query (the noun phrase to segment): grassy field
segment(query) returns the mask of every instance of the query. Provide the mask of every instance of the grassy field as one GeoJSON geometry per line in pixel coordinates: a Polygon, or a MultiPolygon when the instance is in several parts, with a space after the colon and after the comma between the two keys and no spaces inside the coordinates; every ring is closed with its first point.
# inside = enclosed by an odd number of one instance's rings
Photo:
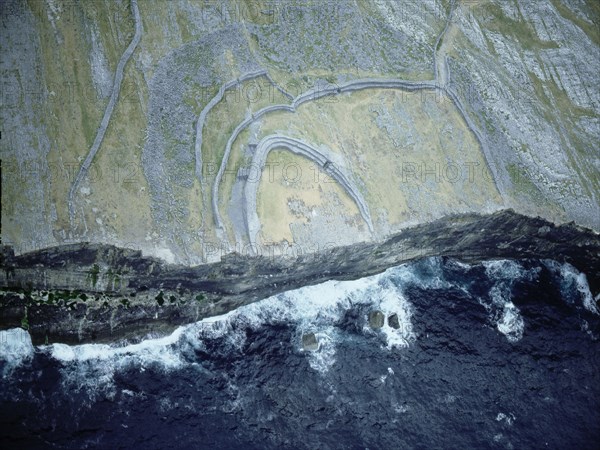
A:
{"type": "MultiPolygon", "coordinates": [[[[398,63],[386,49],[398,41],[399,29],[406,25],[386,16],[387,7],[363,0],[352,3],[361,20],[336,23],[336,16],[317,15],[318,1],[307,0],[309,20],[299,22],[308,29],[288,30],[270,14],[271,1],[180,2],[173,10],[168,2],[139,2],[143,31],[141,43],[125,69],[121,93],[102,144],[88,176],[77,193],[77,218],[71,225],[67,206],[68,190],[94,140],[109,97],[96,92],[102,73],[111,77],[135,30],[129,0],[61,2],[57,11],[49,2],[26,0],[38,26],[40,54],[39,69],[45,81],[44,99],[34,106],[51,145],[47,158],[49,172],[42,175],[45,211],[58,241],[69,236],[76,239],[154,245],[168,236],[192,254],[201,253],[201,241],[217,238],[211,204],[211,188],[228,140],[235,127],[252,113],[271,104],[290,104],[290,100],[261,77],[230,90],[207,117],[203,137],[204,181],[192,180],[194,143],[180,137],[195,134],[195,123],[187,118],[199,114],[223,81],[234,79],[250,66],[262,66],[293,98],[325,80],[332,84],[360,78],[395,78],[431,80],[434,65],[423,64],[443,27],[450,1],[444,0],[435,11],[423,10],[426,30],[422,42],[407,38],[407,61],[416,61],[416,69],[398,63]],[[142,151],[148,143],[149,96],[152,77],[159,72],[166,77],[179,68],[164,63],[156,73],[157,65],[165,61],[186,66],[175,92],[182,97],[186,114],[185,130],[175,137],[165,116],[161,148],[167,160],[186,161],[176,171],[190,178],[167,188],[163,197],[153,197],[142,166],[142,151]],[[375,43],[381,52],[373,65],[364,53],[352,52],[353,38],[373,28],[379,30],[365,48],[375,43]],[[199,46],[195,42],[204,37],[225,36],[235,29],[244,48],[199,46]],[[166,214],[173,223],[154,223],[158,204],[179,204],[166,214]],[[93,65],[99,47],[104,72],[93,65]],[[364,24],[365,30],[353,30],[349,24],[364,24]],[[269,36],[278,36],[285,45],[269,41],[269,36]],[[307,36],[321,26],[323,36],[307,36]],[[296,62],[305,55],[308,69],[296,62]],[[289,61],[282,53],[290,47],[289,61]]],[[[491,209],[503,204],[478,143],[451,102],[443,96],[387,90],[369,90],[325,98],[301,106],[296,113],[275,112],[257,121],[235,140],[219,192],[219,205],[230,239],[235,236],[228,215],[237,169],[249,165],[248,144],[276,132],[337,153],[367,202],[378,237],[412,224],[456,212],[491,209]]],[[[569,77],[567,84],[555,80],[548,66],[563,48],[555,41],[541,39],[518,7],[514,18],[507,17],[501,5],[487,0],[458,1],[457,19],[450,26],[437,52],[452,59],[451,65],[467,60],[482,66],[470,82],[479,84],[483,107],[470,117],[489,136],[503,135],[512,148],[494,151],[509,183],[508,203],[560,218],[569,216],[559,200],[575,195],[594,197],[600,190],[600,175],[593,161],[593,125],[598,117],[596,110],[577,105],[577,77],[586,72],[570,67],[553,68],[569,77]],[[544,163],[544,150],[535,146],[532,130],[524,142],[514,142],[508,116],[522,110],[509,102],[496,109],[483,80],[487,70],[512,99],[525,82],[529,89],[531,118],[558,131],[564,170],[551,167],[546,175],[530,169],[544,163]],[[528,64],[520,64],[499,60],[500,53],[526,55],[528,64]],[[481,37],[484,49],[469,40],[476,34],[481,37]],[[550,182],[553,174],[568,175],[564,181],[550,182]],[[476,20],[469,37],[463,27],[476,20]],[[528,170],[522,170],[519,161],[531,161],[528,170]]],[[[258,191],[258,207],[264,242],[294,241],[298,228],[321,219],[347,223],[353,231],[363,227],[355,204],[340,186],[320,174],[318,181],[313,163],[282,149],[270,153],[268,164],[279,163],[279,175],[271,181],[265,172],[258,191]],[[286,180],[280,169],[286,165],[300,168],[303,177],[297,183],[286,180]]],[[[592,43],[600,46],[600,3],[590,0],[571,5],[565,0],[547,0],[577,36],[587,35],[592,43]]],[[[18,184],[5,187],[2,213],[9,217],[23,207],[38,208],[22,196],[18,184]]],[[[5,235],[16,241],[24,239],[18,217],[3,220],[5,235]]],[[[42,149],[41,136],[30,136],[31,146],[42,149]]],[[[19,163],[12,157],[2,158],[7,167],[19,163]]],[[[467,110],[474,105],[464,98],[467,110]]]]}
{"type": "MultiPolygon", "coordinates": [[[[424,219],[457,209],[476,210],[488,202],[500,202],[478,144],[451,103],[443,98],[433,99],[423,94],[381,90],[345,94],[331,101],[305,104],[294,114],[284,112],[271,114],[261,121],[258,138],[274,133],[300,138],[313,145],[326,147],[342,156],[358,183],[370,207],[372,218],[385,217],[390,229],[397,229],[407,222],[424,219]],[[473,177],[469,176],[469,167],[474,169],[473,177]],[[406,121],[403,127],[399,122],[398,117],[406,121]],[[378,120],[379,115],[387,115],[386,119],[378,120]],[[437,172],[426,175],[428,169],[437,172]]],[[[291,221],[307,221],[310,217],[297,217],[287,206],[290,199],[297,199],[308,205],[317,205],[316,198],[327,198],[320,194],[324,184],[299,184],[272,183],[262,180],[259,191],[259,212],[266,240],[290,239],[288,228],[291,221]]],[[[291,155],[302,170],[303,178],[313,176],[314,170],[304,158],[291,155]]],[[[279,162],[281,167],[288,161],[283,157],[285,151],[271,153],[269,163],[279,162]]],[[[349,200],[345,192],[341,190],[337,193],[346,205],[349,200]]],[[[356,207],[351,203],[340,214],[352,214],[350,207],[356,207]]],[[[233,164],[242,164],[241,155],[237,152],[237,159],[232,159],[233,164]]],[[[380,224],[378,232],[389,231],[380,224]]],[[[264,169],[263,178],[268,178],[268,169],[264,169]]],[[[241,136],[242,143],[248,136],[241,136]]],[[[236,149],[242,145],[236,142],[236,149]]]]}

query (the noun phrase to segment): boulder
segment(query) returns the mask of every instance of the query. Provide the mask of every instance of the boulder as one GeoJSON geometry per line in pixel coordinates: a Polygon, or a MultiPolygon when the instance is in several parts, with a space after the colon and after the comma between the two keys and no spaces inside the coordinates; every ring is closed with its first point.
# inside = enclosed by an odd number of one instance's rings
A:
{"type": "Polygon", "coordinates": [[[372,311],[369,313],[369,317],[368,319],[370,327],[374,329],[382,328],[384,324],[385,317],[383,313],[380,311],[372,311]]]}
{"type": "Polygon", "coordinates": [[[302,346],[305,351],[314,351],[318,350],[318,341],[316,335],[313,333],[307,333],[302,336],[302,346]]]}
{"type": "Polygon", "coordinates": [[[399,329],[400,328],[400,324],[398,316],[396,313],[394,313],[388,317],[388,324],[391,328],[395,329],[399,329]]]}

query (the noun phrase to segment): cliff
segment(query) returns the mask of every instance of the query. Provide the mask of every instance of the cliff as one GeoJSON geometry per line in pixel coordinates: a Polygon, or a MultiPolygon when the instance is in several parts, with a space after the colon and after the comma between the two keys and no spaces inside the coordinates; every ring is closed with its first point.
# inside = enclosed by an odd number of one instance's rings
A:
{"type": "Polygon", "coordinates": [[[290,289],[331,279],[354,279],[377,273],[404,262],[428,256],[452,257],[467,262],[498,258],[547,258],[569,263],[587,275],[591,291],[596,298],[600,289],[600,238],[596,232],[571,224],[557,226],[540,218],[529,218],[507,209],[490,215],[471,214],[451,216],[403,230],[381,242],[357,244],[294,257],[225,255],[220,262],[192,267],[168,264],[156,258],[144,256],[140,252],[101,244],[77,244],[61,246],[16,256],[10,247],[2,247],[0,329],[21,326],[28,329],[35,343],[58,341],[72,343],[140,338],[150,333],[163,334],[182,324],[225,313],[238,307],[290,289]]]}

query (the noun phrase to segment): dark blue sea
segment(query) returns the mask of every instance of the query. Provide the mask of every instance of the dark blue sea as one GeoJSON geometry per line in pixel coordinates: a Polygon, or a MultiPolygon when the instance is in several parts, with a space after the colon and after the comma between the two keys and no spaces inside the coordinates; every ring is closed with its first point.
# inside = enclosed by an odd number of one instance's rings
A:
{"type": "Polygon", "coordinates": [[[594,298],[585,275],[568,265],[546,260],[501,260],[468,265],[450,259],[429,258],[356,281],[332,281],[283,293],[217,317],[178,328],[172,335],[147,339],[134,343],[32,346],[28,333],[20,329],[0,331],[0,449],[52,448],[149,449],[518,449],[598,449],[600,444],[600,295],[594,298]],[[319,342],[317,351],[304,350],[302,336],[313,332],[319,342]],[[385,316],[383,328],[372,329],[367,317],[376,310],[385,316]]]}

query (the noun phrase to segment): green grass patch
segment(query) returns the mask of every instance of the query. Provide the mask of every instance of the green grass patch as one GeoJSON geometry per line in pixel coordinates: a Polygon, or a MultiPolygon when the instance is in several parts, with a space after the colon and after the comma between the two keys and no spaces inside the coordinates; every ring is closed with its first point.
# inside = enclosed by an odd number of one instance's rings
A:
{"type": "Polygon", "coordinates": [[[591,17],[592,23],[588,22],[577,15],[566,5],[560,0],[550,0],[554,7],[555,7],[562,17],[579,27],[590,39],[596,46],[600,46],[600,29],[599,25],[600,15],[600,3],[596,0],[588,0],[586,6],[591,17]]]}
{"type": "Polygon", "coordinates": [[[98,280],[98,276],[100,271],[98,264],[94,264],[88,273],[90,279],[93,287],[97,287],[96,286],[98,280]]]}

